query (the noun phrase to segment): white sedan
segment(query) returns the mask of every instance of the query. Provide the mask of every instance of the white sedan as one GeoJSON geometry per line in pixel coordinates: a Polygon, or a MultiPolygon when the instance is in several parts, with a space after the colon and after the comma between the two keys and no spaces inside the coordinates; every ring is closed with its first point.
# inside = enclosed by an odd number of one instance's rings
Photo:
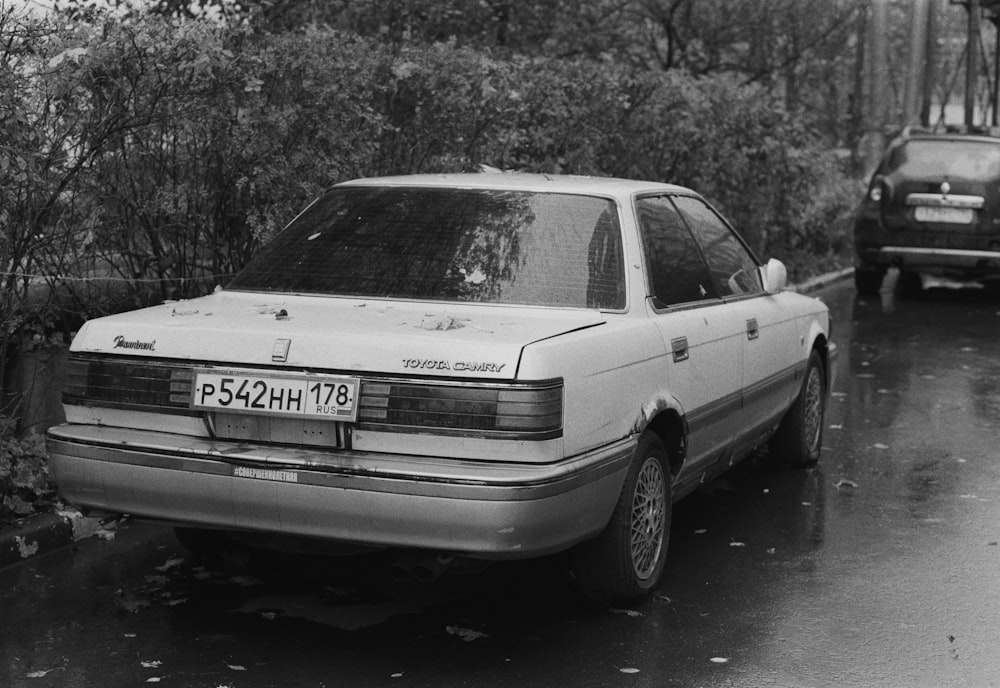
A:
{"type": "Polygon", "coordinates": [[[69,380],[62,395],[68,422],[49,431],[50,465],[65,497],[86,510],[144,518],[174,525],[189,545],[201,535],[317,542],[399,551],[415,572],[429,573],[453,562],[536,556],[571,549],[575,575],[586,594],[614,605],[635,602],[652,592],[663,574],[673,502],[765,445],[775,461],[808,465],[819,457],[825,404],[835,357],[827,308],[817,300],[785,290],[785,268],[775,259],[762,266],[731,226],[695,192],[674,185],[617,179],[504,173],[408,176],[357,180],[337,185],[306,208],[230,284],[208,296],[92,320],[81,329],[71,347],[69,380]]]}

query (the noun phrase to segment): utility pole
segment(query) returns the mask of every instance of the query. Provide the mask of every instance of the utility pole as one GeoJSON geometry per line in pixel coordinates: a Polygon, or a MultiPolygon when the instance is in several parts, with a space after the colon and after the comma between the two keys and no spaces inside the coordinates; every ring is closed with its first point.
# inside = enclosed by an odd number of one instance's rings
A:
{"type": "Polygon", "coordinates": [[[978,60],[981,14],[980,0],[968,0],[967,8],[968,12],[967,39],[967,47],[966,52],[967,58],[964,101],[964,121],[966,128],[971,129],[975,123],[975,104],[976,88],[978,80],[978,60]]]}
{"type": "Polygon", "coordinates": [[[903,126],[915,124],[920,120],[922,105],[923,80],[927,58],[926,51],[928,42],[927,37],[929,0],[912,0],[911,11],[911,23],[909,57],[906,77],[903,113],[903,126]]]}
{"type": "Polygon", "coordinates": [[[921,124],[926,127],[931,127],[931,111],[937,79],[937,41],[939,5],[939,0],[930,0],[927,7],[925,43],[925,66],[923,79],[922,98],[920,118],[921,124]]]}
{"type": "Polygon", "coordinates": [[[871,18],[867,28],[869,49],[867,53],[868,75],[868,90],[867,107],[865,111],[865,134],[863,146],[865,154],[865,170],[866,176],[877,166],[885,147],[885,126],[889,119],[891,96],[888,80],[888,40],[887,36],[888,20],[888,0],[871,0],[871,18]]]}

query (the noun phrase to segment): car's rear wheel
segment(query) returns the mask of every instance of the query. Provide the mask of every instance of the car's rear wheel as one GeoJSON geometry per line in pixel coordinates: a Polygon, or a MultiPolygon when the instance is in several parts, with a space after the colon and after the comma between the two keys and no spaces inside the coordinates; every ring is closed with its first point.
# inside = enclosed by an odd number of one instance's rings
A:
{"type": "Polygon", "coordinates": [[[880,290],[886,271],[885,269],[874,266],[861,265],[856,267],[854,275],[855,285],[858,293],[864,295],[874,295],[880,290]]]}
{"type": "Polygon", "coordinates": [[[593,599],[610,604],[625,605],[641,601],[655,589],[662,577],[669,538],[672,506],[671,495],[671,477],[665,447],[654,433],[646,433],[641,438],[609,524],[597,538],[577,546],[574,552],[574,570],[582,591],[593,599]]]}
{"type": "Polygon", "coordinates": [[[236,542],[223,531],[179,526],[174,528],[174,534],[179,543],[190,553],[211,565],[232,573],[243,573],[250,567],[251,559],[250,549],[236,542]]]}
{"type": "Polygon", "coordinates": [[[821,448],[826,398],[826,383],[822,358],[818,352],[813,350],[808,360],[805,376],[799,394],[781,422],[778,429],[769,442],[769,450],[773,462],[798,466],[811,465],[818,460],[821,448]]]}

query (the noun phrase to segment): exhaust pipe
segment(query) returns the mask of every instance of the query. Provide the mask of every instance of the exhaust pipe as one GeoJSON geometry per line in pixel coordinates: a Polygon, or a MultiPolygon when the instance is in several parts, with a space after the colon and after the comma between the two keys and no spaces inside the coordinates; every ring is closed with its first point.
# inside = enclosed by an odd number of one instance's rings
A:
{"type": "Polygon", "coordinates": [[[455,561],[455,557],[444,553],[420,552],[408,552],[401,555],[389,565],[389,574],[393,581],[400,583],[416,580],[421,583],[429,583],[433,582],[445,574],[455,561]]]}

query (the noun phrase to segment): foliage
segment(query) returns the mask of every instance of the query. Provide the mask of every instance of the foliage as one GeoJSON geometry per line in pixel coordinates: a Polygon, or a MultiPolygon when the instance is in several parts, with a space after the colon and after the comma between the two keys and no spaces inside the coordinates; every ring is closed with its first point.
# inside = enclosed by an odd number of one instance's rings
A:
{"type": "Polygon", "coordinates": [[[240,268],[254,251],[323,188],[347,178],[377,174],[478,169],[483,164],[506,169],[642,177],[691,185],[721,206],[763,255],[787,248],[820,246],[811,235],[825,233],[830,204],[846,200],[827,191],[840,186],[843,175],[825,152],[826,144],[768,88],[729,77],[698,78],[681,71],[650,70],[615,61],[495,53],[453,43],[387,42],[327,28],[266,35],[248,27],[141,14],[125,22],[103,14],[65,25],[14,19],[9,11],[0,27],[7,50],[4,77],[12,83],[0,100],[8,162],[4,169],[5,281],[2,292],[8,333],[38,330],[37,322],[73,329],[59,314],[97,315],[165,299],[198,296],[240,268]]]}
{"type": "Polygon", "coordinates": [[[5,434],[0,436],[0,523],[5,523],[52,506],[56,500],[56,488],[49,476],[46,464],[44,439],[41,435],[33,434],[23,439],[17,439],[5,434]]]}

